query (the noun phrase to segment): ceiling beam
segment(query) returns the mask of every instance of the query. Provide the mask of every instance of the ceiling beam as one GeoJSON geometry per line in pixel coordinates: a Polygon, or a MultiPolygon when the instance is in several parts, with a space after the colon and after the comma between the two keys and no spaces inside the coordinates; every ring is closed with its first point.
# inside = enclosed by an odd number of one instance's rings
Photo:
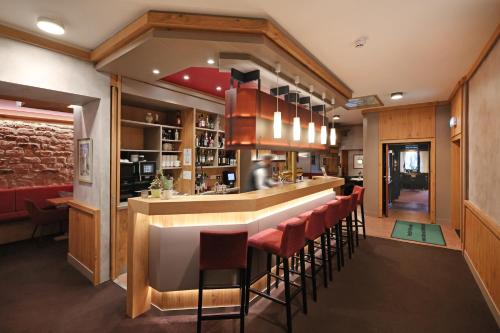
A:
{"type": "Polygon", "coordinates": [[[332,73],[310,55],[305,49],[269,20],[265,19],[193,14],[167,12],[149,11],[137,19],[93,50],[90,57],[92,62],[97,62],[112,54],[152,28],[177,30],[223,32],[262,35],[270,40],[324,81],[347,99],[352,98],[352,90],[332,73]]]}
{"type": "Polygon", "coordinates": [[[90,52],[76,47],[70,46],[66,44],[31,33],[7,26],[3,25],[0,25],[0,36],[2,36],[14,40],[37,46],[43,48],[77,58],[78,59],[86,61],[90,61],[90,52]]]}
{"type": "Polygon", "coordinates": [[[385,112],[388,111],[400,110],[415,109],[431,107],[435,107],[448,104],[448,101],[440,101],[438,102],[430,102],[411,104],[403,105],[391,106],[383,107],[371,108],[365,109],[361,111],[363,115],[369,113],[385,112]]]}

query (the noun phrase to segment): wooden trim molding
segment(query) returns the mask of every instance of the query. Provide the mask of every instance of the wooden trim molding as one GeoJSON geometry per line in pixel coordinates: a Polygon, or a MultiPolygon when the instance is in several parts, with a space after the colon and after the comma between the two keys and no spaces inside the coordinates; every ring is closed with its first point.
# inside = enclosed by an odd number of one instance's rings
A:
{"type": "Polygon", "coordinates": [[[332,73],[305,51],[303,47],[291,38],[272,22],[266,19],[194,14],[170,12],[149,11],[134,21],[119,32],[104,42],[91,52],[90,59],[94,62],[98,62],[134,40],[144,33],[154,28],[174,30],[205,31],[250,34],[262,35],[266,37],[336,90],[346,98],[352,98],[352,90],[332,73]]]}
{"type": "Polygon", "coordinates": [[[500,225],[469,200],[465,200],[464,203],[465,216],[464,221],[464,255],[469,262],[473,272],[479,280],[479,284],[497,322],[500,317],[500,285],[498,282],[498,277],[500,273],[500,233],[500,225]]]}
{"type": "Polygon", "coordinates": [[[0,109],[0,119],[20,120],[41,122],[56,123],[69,124],[73,124],[73,118],[49,114],[36,113],[22,112],[11,110],[6,110],[0,109]]]}
{"type": "Polygon", "coordinates": [[[100,210],[77,201],[73,201],[68,202],[69,208],[69,243],[68,262],[88,278],[96,285],[100,283],[100,210]]]}
{"type": "Polygon", "coordinates": [[[422,108],[433,107],[445,104],[448,104],[448,102],[438,101],[436,102],[430,102],[411,104],[404,105],[390,106],[384,107],[368,108],[361,111],[363,115],[369,113],[374,113],[399,110],[415,109],[422,108]]]}
{"type": "Polygon", "coordinates": [[[0,36],[33,45],[53,51],[77,58],[78,59],[86,61],[90,61],[91,52],[72,46],[47,38],[28,32],[4,25],[0,25],[0,36]]]}

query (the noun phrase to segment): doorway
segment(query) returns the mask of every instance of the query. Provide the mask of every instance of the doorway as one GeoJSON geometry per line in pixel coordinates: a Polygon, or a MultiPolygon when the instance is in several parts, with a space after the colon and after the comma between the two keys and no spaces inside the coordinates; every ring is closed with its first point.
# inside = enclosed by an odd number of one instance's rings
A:
{"type": "Polygon", "coordinates": [[[423,222],[431,222],[430,212],[431,202],[431,142],[404,142],[400,143],[387,143],[383,144],[382,169],[383,177],[382,181],[383,185],[383,215],[387,217],[404,218],[409,218],[423,222]]]}

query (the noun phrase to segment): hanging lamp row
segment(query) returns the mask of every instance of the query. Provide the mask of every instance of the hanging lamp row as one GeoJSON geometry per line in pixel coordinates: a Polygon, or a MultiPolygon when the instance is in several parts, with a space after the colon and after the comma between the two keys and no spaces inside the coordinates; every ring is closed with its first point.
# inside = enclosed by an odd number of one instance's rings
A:
{"type": "MultiPolygon", "coordinates": [[[[273,123],[273,137],[276,139],[282,139],[282,122],[281,113],[279,109],[279,97],[280,93],[279,84],[279,75],[281,71],[281,67],[279,63],[275,66],[276,80],[276,111],[274,112],[273,123]]],[[[298,86],[300,82],[298,75],[295,79],[295,116],[293,119],[293,141],[301,141],[301,121],[298,115],[299,93],[298,86]]],[[[315,124],[313,121],[311,99],[312,101],[312,95],[314,91],[314,86],[310,84],[309,91],[309,101],[310,121],[308,124],[308,143],[314,143],[316,135],[315,128],[315,124]]],[[[323,122],[320,131],[320,140],[321,144],[327,144],[327,126],[325,125],[326,111],[326,106],[325,101],[326,95],[324,92],[322,95],[323,122]]],[[[330,145],[336,145],[336,131],[334,125],[334,119],[332,119],[332,126],[330,130],[330,145]]],[[[331,105],[335,105],[335,99],[332,97],[331,105]]]]}

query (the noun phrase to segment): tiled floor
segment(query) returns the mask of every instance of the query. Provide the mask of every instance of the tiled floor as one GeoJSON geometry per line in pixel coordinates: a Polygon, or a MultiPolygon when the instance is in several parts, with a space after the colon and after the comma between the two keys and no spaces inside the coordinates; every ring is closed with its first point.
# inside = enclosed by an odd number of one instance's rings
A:
{"type": "MultiPolygon", "coordinates": [[[[391,238],[392,231],[396,220],[397,219],[408,221],[424,223],[430,223],[427,213],[408,211],[401,211],[393,210],[390,217],[385,217],[381,218],[370,216],[366,216],[366,229],[367,235],[389,239],[397,241],[409,242],[426,246],[434,246],[441,247],[443,246],[408,241],[391,238]]],[[[454,230],[450,226],[444,225],[440,225],[446,242],[446,248],[457,250],[461,250],[461,243],[460,239],[454,230]]],[[[358,216],[362,216],[359,213],[358,216]]]]}

